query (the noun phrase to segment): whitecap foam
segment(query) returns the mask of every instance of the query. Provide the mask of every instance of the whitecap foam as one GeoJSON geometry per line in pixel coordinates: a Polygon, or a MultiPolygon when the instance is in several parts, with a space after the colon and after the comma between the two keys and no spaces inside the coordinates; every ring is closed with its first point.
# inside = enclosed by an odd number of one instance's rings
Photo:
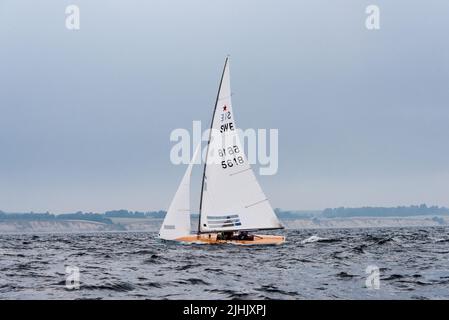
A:
{"type": "Polygon", "coordinates": [[[322,241],[329,240],[326,238],[324,238],[314,235],[310,237],[301,241],[302,244],[311,243],[322,241]]]}

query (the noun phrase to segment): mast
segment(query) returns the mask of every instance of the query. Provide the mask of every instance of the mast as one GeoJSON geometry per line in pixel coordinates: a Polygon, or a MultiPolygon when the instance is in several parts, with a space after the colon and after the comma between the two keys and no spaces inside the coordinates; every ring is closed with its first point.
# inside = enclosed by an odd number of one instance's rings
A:
{"type": "Polygon", "coordinates": [[[214,108],[210,127],[209,137],[207,145],[206,152],[205,161],[203,171],[202,182],[200,198],[199,216],[198,225],[198,229],[197,233],[199,234],[201,233],[200,228],[201,230],[201,214],[202,208],[203,194],[205,178],[207,162],[208,158],[209,147],[211,138],[212,131],[214,120],[215,115],[221,89],[223,79],[226,68],[229,59],[228,55],[225,60],[225,61],[221,78],[214,108]]]}

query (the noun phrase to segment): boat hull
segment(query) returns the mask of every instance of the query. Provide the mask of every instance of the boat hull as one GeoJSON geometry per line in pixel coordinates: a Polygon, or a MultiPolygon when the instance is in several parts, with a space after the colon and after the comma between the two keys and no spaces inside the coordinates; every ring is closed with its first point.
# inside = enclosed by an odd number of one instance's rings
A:
{"type": "Polygon", "coordinates": [[[267,235],[254,235],[254,240],[240,240],[236,239],[228,240],[219,240],[216,233],[205,233],[207,234],[189,235],[175,239],[173,240],[185,243],[213,244],[226,244],[249,245],[277,245],[281,244],[285,242],[285,236],[267,235]]]}

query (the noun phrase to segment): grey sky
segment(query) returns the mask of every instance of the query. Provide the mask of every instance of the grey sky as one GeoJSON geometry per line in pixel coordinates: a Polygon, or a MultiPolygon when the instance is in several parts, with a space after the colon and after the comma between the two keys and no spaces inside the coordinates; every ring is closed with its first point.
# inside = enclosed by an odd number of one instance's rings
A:
{"type": "MultiPolygon", "coordinates": [[[[241,128],[278,128],[280,165],[277,175],[260,177],[261,185],[275,207],[295,209],[316,209],[339,206],[432,204],[449,206],[449,19],[449,1],[248,1],[133,1],[93,0],[49,1],[0,0],[0,211],[100,211],[122,208],[137,210],[166,209],[186,167],[174,166],[169,162],[169,133],[177,127],[191,128],[192,120],[202,120],[205,128],[209,123],[224,58],[230,53],[234,111],[241,128]],[[65,6],[76,3],[81,9],[81,31],[68,31],[65,27],[65,6]],[[381,30],[371,32],[365,28],[365,9],[368,4],[378,4],[381,11],[381,30]]],[[[193,182],[194,210],[197,204],[200,170],[197,166],[193,182]]]]}

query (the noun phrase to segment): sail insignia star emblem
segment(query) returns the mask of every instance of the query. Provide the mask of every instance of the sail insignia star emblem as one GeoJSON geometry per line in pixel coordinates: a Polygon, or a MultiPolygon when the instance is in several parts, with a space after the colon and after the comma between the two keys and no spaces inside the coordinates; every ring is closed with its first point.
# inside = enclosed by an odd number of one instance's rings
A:
{"type": "Polygon", "coordinates": [[[223,107],[223,111],[227,111],[227,106],[225,104],[223,107]]]}

